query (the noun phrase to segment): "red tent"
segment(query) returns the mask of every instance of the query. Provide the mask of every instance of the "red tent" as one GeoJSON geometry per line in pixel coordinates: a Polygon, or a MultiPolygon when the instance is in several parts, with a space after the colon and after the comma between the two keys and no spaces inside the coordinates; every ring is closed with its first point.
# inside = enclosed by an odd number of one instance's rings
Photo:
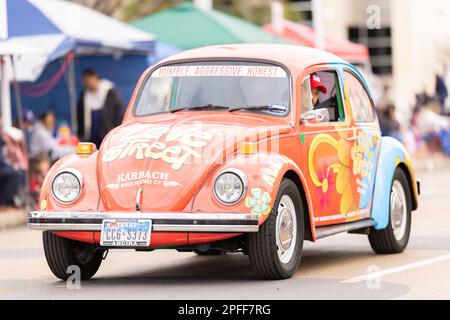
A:
{"type": "MultiPolygon", "coordinates": [[[[345,40],[327,36],[325,39],[325,50],[334,54],[351,63],[364,63],[369,61],[369,54],[368,49],[364,45],[358,44],[345,40]]],[[[310,47],[315,47],[315,33],[313,29],[307,26],[287,20],[284,20],[283,25],[283,30],[280,34],[275,31],[272,24],[268,24],[264,26],[265,30],[275,34],[282,38],[298,44],[310,47]]]]}

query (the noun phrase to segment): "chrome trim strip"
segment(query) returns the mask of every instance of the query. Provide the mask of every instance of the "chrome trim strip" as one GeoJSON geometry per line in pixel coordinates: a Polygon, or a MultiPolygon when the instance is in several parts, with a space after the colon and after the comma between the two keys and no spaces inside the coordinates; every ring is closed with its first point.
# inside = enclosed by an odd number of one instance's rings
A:
{"type": "Polygon", "coordinates": [[[28,215],[28,225],[29,229],[36,230],[63,231],[101,231],[101,225],[98,220],[109,219],[150,219],[154,221],[153,226],[153,231],[176,232],[227,232],[232,233],[253,232],[257,232],[259,228],[258,223],[259,219],[257,215],[250,214],[216,213],[151,213],[131,212],[125,213],[116,212],[112,213],[100,212],[30,212],[28,215]],[[46,219],[51,220],[47,222],[41,221],[46,219]],[[55,220],[61,220],[61,222],[55,222],[55,220]],[[157,220],[163,220],[159,224],[157,220]],[[80,220],[79,224],[75,220],[80,220]],[[230,224],[225,223],[230,220],[230,224]],[[34,223],[33,220],[39,220],[34,223]],[[91,219],[93,223],[89,223],[91,219]]]}
{"type": "Polygon", "coordinates": [[[352,222],[345,223],[328,226],[316,227],[316,240],[317,240],[334,235],[340,233],[366,228],[373,227],[376,225],[376,220],[370,219],[359,220],[352,222]]]}
{"type": "Polygon", "coordinates": [[[99,212],[67,211],[35,211],[28,214],[28,218],[41,219],[105,219],[158,219],[181,220],[254,220],[258,221],[258,216],[254,214],[236,213],[193,213],[179,212],[181,213],[173,212],[156,212],[152,213],[140,212],[99,212]]]}
{"type": "MultiPolygon", "coordinates": [[[[237,233],[258,232],[259,226],[257,225],[163,225],[155,225],[152,226],[152,230],[156,232],[185,232],[224,233],[237,233]]],[[[85,224],[81,225],[77,224],[59,224],[29,223],[28,226],[30,230],[57,231],[101,231],[101,224],[85,224]]]]}
{"type": "Polygon", "coordinates": [[[28,228],[31,230],[55,231],[101,231],[101,225],[99,224],[68,224],[48,223],[28,223],[28,228]]]}

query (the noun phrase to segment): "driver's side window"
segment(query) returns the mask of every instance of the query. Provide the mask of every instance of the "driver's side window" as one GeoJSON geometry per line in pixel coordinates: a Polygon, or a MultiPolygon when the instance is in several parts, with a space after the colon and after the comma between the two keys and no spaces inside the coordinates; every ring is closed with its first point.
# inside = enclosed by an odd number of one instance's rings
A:
{"type": "Polygon", "coordinates": [[[308,119],[312,118],[311,115],[315,115],[321,120],[316,122],[335,122],[344,121],[345,117],[342,102],[338,77],[336,71],[318,71],[307,76],[302,83],[302,102],[301,111],[302,117],[308,119]]]}

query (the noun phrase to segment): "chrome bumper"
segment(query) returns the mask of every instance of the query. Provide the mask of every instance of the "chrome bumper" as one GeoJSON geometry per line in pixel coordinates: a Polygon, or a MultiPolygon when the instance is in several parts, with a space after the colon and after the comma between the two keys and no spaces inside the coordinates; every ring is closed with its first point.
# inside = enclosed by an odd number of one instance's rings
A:
{"type": "Polygon", "coordinates": [[[158,232],[190,232],[213,233],[235,233],[258,232],[258,216],[253,214],[213,213],[178,213],[170,212],[164,213],[120,212],[30,212],[28,215],[28,227],[33,230],[66,231],[101,231],[103,219],[126,219],[130,220],[148,219],[152,220],[152,230],[158,232]]]}

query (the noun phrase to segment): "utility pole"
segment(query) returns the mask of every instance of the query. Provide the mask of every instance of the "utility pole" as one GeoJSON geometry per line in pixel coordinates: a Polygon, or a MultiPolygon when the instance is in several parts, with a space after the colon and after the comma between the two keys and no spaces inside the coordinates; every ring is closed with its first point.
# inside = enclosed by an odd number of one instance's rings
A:
{"type": "MultiPolygon", "coordinates": [[[[12,127],[11,112],[10,82],[9,67],[9,56],[5,55],[0,55],[0,109],[1,111],[3,130],[12,127]]],[[[7,5],[7,1],[0,1],[0,42],[8,40],[8,26],[7,5]]]]}
{"type": "Polygon", "coordinates": [[[311,0],[312,2],[313,25],[313,28],[315,32],[315,46],[317,49],[324,50],[325,48],[325,32],[323,22],[323,11],[322,0],[311,0]]]}
{"type": "Polygon", "coordinates": [[[10,87],[9,64],[9,60],[7,56],[0,56],[0,72],[1,76],[0,87],[0,100],[2,121],[3,129],[7,129],[12,126],[11,113],[11,104],[10,87]]]}
{"type": "Polygon", "coordinates": [[[281,1],[273,1],[271,4],[271,15],[272,25],[275,32],[278,35],[282,34],[284,30],[284,7],[281,1]]]}
{"type": "Polygon", "coordinates": [[[209,10],[213,9],[213,5],[212,0],[194,0],[194,4],[199,8],[203,10],[209,10]]]}

